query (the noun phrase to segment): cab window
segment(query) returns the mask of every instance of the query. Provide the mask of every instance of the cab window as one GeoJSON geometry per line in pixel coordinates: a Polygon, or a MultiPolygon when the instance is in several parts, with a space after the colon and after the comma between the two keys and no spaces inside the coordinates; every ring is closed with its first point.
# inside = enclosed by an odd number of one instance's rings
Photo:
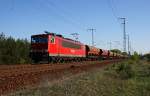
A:
{"type": "Polygon", "coordinates": [[[31,40],[32,43],[47,43],[47,38],[43,37],[32,37],[31,40]]]}

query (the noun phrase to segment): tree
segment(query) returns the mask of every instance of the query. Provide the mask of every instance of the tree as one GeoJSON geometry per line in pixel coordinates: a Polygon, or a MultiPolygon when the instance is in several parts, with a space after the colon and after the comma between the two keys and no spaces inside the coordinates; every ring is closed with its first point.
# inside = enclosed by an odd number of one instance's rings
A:
{"type": "Polygon", "coordinates": [[[131,57],[132,60],[137,61],[140,59],[140,55],[135,51],[133,55],[131,57]]]}
{"type": "Polygon", "coordinates": [[[29,53],[30,49],[30,44],[28,40],[26,39],[19,39],[15,40],[14,38],[10,37],[5,37],[4,33],[0,33],[0,64],[21,64],[30,63],[29,53]]]}
{"type": "Polygon", "coordinates": [[[128,55],[127,52],[122,52],[122,55],[128,55]]]}
{"type": "Polygon", "coordinates": [[[5,36],[3,32],[1,32],[0,35],[0,41],[4,40],[5,38],[5,36]]]}
{"type": "Polygon", "coordinates": [[[118,49],[113,49],[109,51],[117,53],[121,54],[121,51],[118,49]]]}

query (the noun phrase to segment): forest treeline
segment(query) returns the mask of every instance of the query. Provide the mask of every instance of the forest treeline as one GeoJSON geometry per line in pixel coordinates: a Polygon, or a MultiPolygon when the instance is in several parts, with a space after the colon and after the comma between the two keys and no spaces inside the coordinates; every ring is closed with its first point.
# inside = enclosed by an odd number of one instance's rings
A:
{"type": "Polygon", "coordinates": [[[6,37],[4,33],[2,31],[0,34],[0,64],[25,64],[30,63],[31,59],[30,61],[29,55],[30,47],[30,42],[26,39],[15,39],[11,37],[6,37]]]}

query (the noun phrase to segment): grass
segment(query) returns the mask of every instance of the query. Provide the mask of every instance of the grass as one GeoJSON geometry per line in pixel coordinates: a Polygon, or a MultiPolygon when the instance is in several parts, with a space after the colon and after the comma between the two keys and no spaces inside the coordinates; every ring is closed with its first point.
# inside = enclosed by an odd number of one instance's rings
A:
{"type": "Polygon", "coordinates": [[[134,62],[136,61],[128,60],[130,61],[120,63],[118,64],[109,65],[101,69],[98,69],[91,72],[88,72],[72,78],[71,79],[56,83],[49,86],[36,88],[31,90],[25,90],[21,92],[17,92],[10,96],[150,96],[150,63],[148,63],[144,61],[140,61],[134,62]]]}

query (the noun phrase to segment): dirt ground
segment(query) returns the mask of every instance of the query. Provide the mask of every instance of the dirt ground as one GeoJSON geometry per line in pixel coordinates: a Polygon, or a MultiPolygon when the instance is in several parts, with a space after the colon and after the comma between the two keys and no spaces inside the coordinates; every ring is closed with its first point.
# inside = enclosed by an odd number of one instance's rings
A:
{"type": "Polygon", "coordinates": [[[42,86],[45,81],[51,81],[56,82],[54,81],[59,80],[65,76],[63,75],[71,75],[80,73],[88,71],[93,68],[101,67],[105,65],[115,63],[113,62],[118,62],[121,60],[116,60],[114,61],[110,60],[108,61],[92,61],[76,62],[65,64],[52,64],[54,65],[49,64],[31,65],[30,64],[24,65],[13,65],[15,66],[9,65],[11,66],[2,65],[0,68],[0,94],[6,94],[25,89],[39,86],[42,82],[42,86]]]}

